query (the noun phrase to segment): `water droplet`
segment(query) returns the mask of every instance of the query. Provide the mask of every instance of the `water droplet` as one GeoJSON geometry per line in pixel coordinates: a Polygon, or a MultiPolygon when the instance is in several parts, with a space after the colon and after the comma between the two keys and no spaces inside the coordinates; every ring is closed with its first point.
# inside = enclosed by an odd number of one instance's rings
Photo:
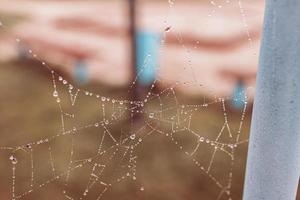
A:
{"type": "Polygon", "coordinates": [[[106,97],[101,97],[101,100],[104,101],[106,100],[106,97]]]}
{"type": "Polygon", "coordinates": [[[97,123],[95,123],[95,127],[98,127],[100,125],[97,123]]]}
{"type": "Polygon", "coordinates": [[[140,139],[137,141],[142,142],[142,138],[138,138],[140,139]]]}
{"type": "Polygon", "coordinates": [[[140,190],[143,191],[144,191],[144,187],[141,187],[140,190]]]}
{"type": "Polygon", "coordinates": [[[83,194],[85,197],[87,195],[88,191],[87,189],[86,189],[83,194]]]}
{"type": "Polygon", "coordinates": [[[54,98],[55,97],[58,97],[58,92],[55,90],[53,93],[54,98]]]}
{"type": "Polygon", "coordinates": [[[63,84],[67,84],[67,81],[65,80],[63,80],[63,84]]]}
{"type": "Polygon", "coordinates": [[[73,87],[70,83],[69,88],[71,91],[73,88],[73,87]]]}
{"type": "Polygon", "coordinates": [[[59,99],[61,98],[57,98],[56,101],[58,103],[60,103],[61,100],[59,99]]]}
{"type": "Polygon", "coordinates": [[[59,81],[62,81],[63,80],[62,76],[59,76],[59,81]]]}
{"type": "Polygon", "coordinates": [[[133,140],[134,140],[136,136],[137,135],[133,134],[131,136],[130,134],[130,139],[133,140]]]}
{"type": "Polygon", "coordinates": [[[12,155],[8,158],[11,160],[12,164],[17,164],[17,159],[12,155]]]}
{"type": "Polygon", "coordinates": [[[204,137],[200,137],[199,141],[200,139],[200,142],[203,142],[204,141],[204,137]]]}
{"type": "Polygon", "coordinates": [[[153,118],[154,117],[154,113],[150,113],[149,116],[149,118],[153,118]]]}
{"type": "Polygon", "coordinates": [[[20,39],[18,38],[16,38],[16,42],[20,42],[20,39]]]}

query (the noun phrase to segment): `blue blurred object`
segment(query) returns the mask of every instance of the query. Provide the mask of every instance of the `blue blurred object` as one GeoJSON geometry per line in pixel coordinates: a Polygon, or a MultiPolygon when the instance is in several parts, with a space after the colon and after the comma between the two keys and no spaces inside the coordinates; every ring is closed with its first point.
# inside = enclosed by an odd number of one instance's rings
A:
{"type": "Polygon", "coordinates": [[[239,110],[243,109],[246,101],[246,92],[245,87],[242,81],[238,81],[236,87],[234,88],[231,104],[233,108],[234,106],[234,108],[239,110]]]}
{"type": "Polygon", "coordinates": [[[80,84],[84,84],[88,82],[89,81],[88,70],[86,62],[83,60],[77,60],[75,64],[74,75],[75,80],[80,84]]]}
{"type": "Polygon", "coordinates": [[[156,74],[156,70],[158,66],[159,56],[160,42],[160,38],[161,40],[160,34],[149,32],[137,32],[136,37],[136,48],[137,54],[136,61],[137,65],[136,68],[137,72],[138,80],[142,85],[149,85],[155,80],[156,74]]]}

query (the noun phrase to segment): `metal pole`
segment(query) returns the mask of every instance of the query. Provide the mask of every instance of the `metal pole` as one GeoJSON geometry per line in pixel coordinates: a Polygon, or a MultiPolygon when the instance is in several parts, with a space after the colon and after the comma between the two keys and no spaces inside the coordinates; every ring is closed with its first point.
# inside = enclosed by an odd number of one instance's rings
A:
{"type": "Polygon", "coordinates": [[[253,113],[250,138],[243,200],[295,200],[300,172],[300,11],[300,0],[267,0],[261,51],[253,113]]]}

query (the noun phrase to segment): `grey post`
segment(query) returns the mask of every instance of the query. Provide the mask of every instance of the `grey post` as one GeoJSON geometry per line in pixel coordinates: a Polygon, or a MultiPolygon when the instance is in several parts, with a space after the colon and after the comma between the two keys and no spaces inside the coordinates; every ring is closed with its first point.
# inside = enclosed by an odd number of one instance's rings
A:
{"type": "Polygon", "coordinates": [[[256,94],[254,104],[251,129],[245,181],[243,200],[295,200],[300,172],[300,0],[267,0],[263,33],[256,89],[256,94]]]}

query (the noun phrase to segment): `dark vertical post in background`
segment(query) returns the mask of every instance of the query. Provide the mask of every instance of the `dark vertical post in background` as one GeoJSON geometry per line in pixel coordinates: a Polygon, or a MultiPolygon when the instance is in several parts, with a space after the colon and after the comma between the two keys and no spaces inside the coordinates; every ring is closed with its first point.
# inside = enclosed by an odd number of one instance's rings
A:
{"type": "MultiPolygon", "coordinates": [[[[140,97],[139,92],[140,88],[140,84],[137,77],[137,42],[136,38],[137,28],[136,15],[137,1],[135,0],[128,0],[129,20],[129,29],[130,39],[131,59],[131,69],[130,67],[132,78],[131,76],[131,81],[130,85],[132,85],[132,88],[128,88],[130,89],[130,100],[133,101],[140,101],[140,97]]],[[[139,115],[132,110],[130,111],[133,111],[128,114],[130,114],[131,122],[131,126],[138,121],[140,115],[139,115]]],[[[132,106],[136,106],[134,103],[132,106]]]]}
{"type": "MultiPolygon", "coordinates": [[[[131,68],[130,68],[132,76],[131,78],[133,82],[137,75],[137,70],[136,63],[137,65],[137,60],[136,55],[137,57],[136,32],[136,0],[128,0],[129,20],[129,27],[130,41],[131,63],[130,61],[131,68]]],[[[136,82],[133,86],[133,88],[129,91],[131,91],[130,95],[131,95],[130,99],[134,101],[138,100],[138,91],[137,93],[138,85],[137,79],[136,82]]]]}

